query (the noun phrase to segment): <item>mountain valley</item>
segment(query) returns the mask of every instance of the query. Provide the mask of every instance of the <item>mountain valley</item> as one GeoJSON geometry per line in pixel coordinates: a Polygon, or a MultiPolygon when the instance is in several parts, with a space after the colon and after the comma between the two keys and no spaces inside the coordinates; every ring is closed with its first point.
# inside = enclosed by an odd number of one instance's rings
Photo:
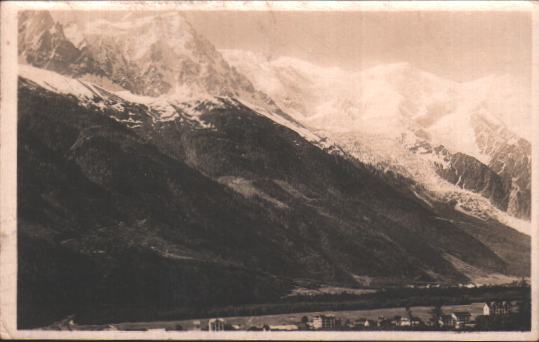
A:
{"type": "MultiPolygon", "coordinates": [[[[463,102],[407,103],[401,94],[370,94],[359,107],[344,96],[325,97],[343,103],[330,113],[331,102],[312,104],[311,99],[324,97],[323,90],[299,69],[290,68],[284,76],[264,64],[234,63],[230,52],[223,55],[193,29],[180,14],[170,14],[127,19],[112,24],[101,19],[85,28],[73,23],[65,27],[46,12],[22,12],[19,23],[18,144],[18,173],[19,327],[39,327],[73,314],[82,322],[137,320],[143,308],[155,314],[183,308],[266,303],[276,301],[300,287],[326,285],[369,288],[415,284],[484,284],[497,275],[513,279],[530,276],[530,236],[512,227],[530,217],[531,145],[499,120],[494,122],[483,106],[469,116],[474,144],[460,150],[428,136],[445,136],[438,131],[465,110],[450,107],[463,102]],[[383,134],[371,126],[361,128],[364,123],[376,121],[404,129],[383,134]],[[257,67],[267,68],[266,83],[256,79],[257,67]],[[411,110],[420,105],[430,110],[411,110]]],[[[385,72],[370,71],[375,83],[385,72]]],[[[441,96],[439,90],[421,95],[425,98],[441,96]]],[[[387,68],[402,74],[402,65],[387,68]]],[[[394,87],[378,87],[388,92],[394,87]]]]}

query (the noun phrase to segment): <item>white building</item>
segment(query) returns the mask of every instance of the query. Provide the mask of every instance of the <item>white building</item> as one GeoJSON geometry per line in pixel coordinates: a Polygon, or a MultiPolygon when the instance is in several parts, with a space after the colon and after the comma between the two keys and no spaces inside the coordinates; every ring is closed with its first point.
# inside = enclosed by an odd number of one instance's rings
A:
{"type": "Polygon", "coordinates": [[[470,321],[471,319],[471,315],[470,313],[465,311],[460,311],[462,312],[453,312],[451,315],[452,318],[454,323],[454,327],[458,329],[464,328],[470,321]]]}
{"type": "Polygon", "coordinates": [[[497,302],[488,302],[484,304],[483,309],[483,315],[489,316],[490,315],[504,315],[513,312],[512,303],[508,301],[499,301],[497,302]]]}
{"type": "Polygon", "coordinates": [[[368,327],[370,324],[368,320],[369,319],[364,318],[360,318],[360,319],[356,321],[356,325],[360,327],[368,327]]]}
{"type": "Polygon", "coordinates": [[[411,326],[411,320],[407,317],[401,317],[399,322],[398,323],[399,326],[403,327],[407,327],[411,326]]]}
{"type": "Polygon", "coordinates": [[[313,318],[312,325],[313,329],[335,329],[336,325],[336,322],[335,315],[331,314],[327,314],[329,315],[318,315],[313,318]]]}
{"type": "Polygon", "coordinates": [[[224,326],[225,324],[223,319],[219,318],[215,319],[210,319],[208,322],[208,330],[211,332],[224,331],[224,326]]]}

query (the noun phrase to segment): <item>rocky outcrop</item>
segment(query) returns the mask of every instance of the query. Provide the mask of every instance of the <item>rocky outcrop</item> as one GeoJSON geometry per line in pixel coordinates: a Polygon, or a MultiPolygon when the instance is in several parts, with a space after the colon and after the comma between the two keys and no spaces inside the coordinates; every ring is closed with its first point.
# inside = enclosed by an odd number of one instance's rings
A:
{"type": "Polygon", "coordinates": [[[510,182],[508,182],[487,166],[476,159],[463,153],[456,153],[450,155],[449,163],[451,167],[445,168],[437,168],[437,173],[450,182],[464,189],[472,191],[480,194],[491,201],[495,206],[502,210],[507,210],[510,193],[510,182]]]}
{"type": "Polygon", "coordinates": [[[531,219],[531,144],[526,140],[517,136],[513,133],[504,127],[488,121],[477,114],[473,117],[475,132],[477,139],[478,145],[482,152],[490,156],[489,168],[499,175],[503,182],[507,184],[510,192],[507,207],[508,213],[519,218],[527,219],[531,219]]]}
{"type": "Polygon", "coordinates": [[[18,41],[19,58],[24,62],[37,67],[52,70],[64,74],[78,76],[89,73],[97,75],[103,75],[103,72],[97,64],[87,53],[85,49],[81,50],[74,46],[65,36],[62,25],[54,21],[49,12],[45,11],[22,11],[19,16],[18,41]]]}

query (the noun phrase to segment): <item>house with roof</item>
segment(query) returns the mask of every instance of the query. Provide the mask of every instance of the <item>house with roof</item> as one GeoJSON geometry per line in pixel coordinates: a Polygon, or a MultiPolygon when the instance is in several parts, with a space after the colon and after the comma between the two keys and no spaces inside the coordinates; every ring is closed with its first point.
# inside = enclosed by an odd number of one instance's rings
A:
{"type": "Polygon", "coordinates": [[[454,327],[454,321],[452,315],[444,314],[442,315],[440,315],[438,322],[439,326],[442,327],[454,327]]]}
{"type": "Polygon", "coordinates": [[[484,304],[483,309],[483,315],[488,316],[492,315],[496,316],[499,315],[503,315],[511,313],[513,310],[513,306],[511,302],[509,301],[494,301],[492,302],[488,302],[484,304]]]}
{"type": "Polygon", "coordinates": [[[451,328],[462,329],[470,323],[471,319],[471,314],[466,311],[457,311],[450,314],[445,314],[440,316],[438,323],[440,327],[451,328]]]}
{"type": "Polygon", "coordinates": [[[356,321],[356,326],[360,327],[369,328],[367,327],[371,326],[372,322],[365,318],[360,318],[360,319],[356,321]]]}
{"type": "Polygon", "coordinates": [[[335,315],[331,314],[325,314],[327,315],[321,314],[323,315],[318,315],[314,317],[312,321],[312,325],[313,329],[319,330],[320,329],[327,329],[325,330],[335,329],[336,325],[336,320],[335,315]]]}
{"type": "Polygon", "coordinates": [[[453,312],[451,315],[453,322],[455,328],[460,329],[464,328],[470,321],[471,319],[471,315],[469,312],[465,311],[456,311],[458,312],[453,312]]]}
{"type": "Polygon", "coordinates": [[[225,323],[223,319],[219,318],[210,319],[208,322],[208,330],[211,332],[224,331],[225,329],[225,323]]]}
{"type": "Polygon", "coordinates": [[[401,317],[397,324],[400,327],[409,327],[411,326],[411,322],[410,318],[406,317],[401,317]]]}

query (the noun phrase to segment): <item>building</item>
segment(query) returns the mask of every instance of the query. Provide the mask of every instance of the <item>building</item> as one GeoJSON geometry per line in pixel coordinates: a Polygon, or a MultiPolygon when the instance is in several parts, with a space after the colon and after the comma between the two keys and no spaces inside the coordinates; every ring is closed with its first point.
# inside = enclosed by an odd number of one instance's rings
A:
{"type": "Polygon", "coordinates": [[[449,315],[441,315],[438,323],[440,327],[452,328],[461,329],[468,325],[471,319],[471,313],[464,311],[458,311],[452,313],[449,315]]]}
{"type": "Polygon", "coordinates": [[[336,321],[335,316],[336,315],[330,314],[326,315],[318,315],[314,317],[312,321],[312,325],[313,329],[319,330],[320,329],[330,330],[331,329],[335,329],[336,325],[336,321]]]}
{"type": "Polygon", "coordinates": [[[439,317],[438,323],[440,327],[454,327],[454,323],[452,315],[448,315],[444,314],[439,317]]]}
{"type": "Polygon", "coordinates": [[[453,322],[454,327],[458,329],[464,328],[470,321],[471,317],[471,313],[464,311],[460,311],[458,312],[453,312],[451,315],[453,322]]]}
{"type": "Polygon", "coordinates": [[[371,324],[371,323],[368,319],[364,318],[360,318],[360,319],[356,321],[356,326],[360,327],[364,327],[366,328],[370,326],[371,324]]]}
{"type": "Polygon", "coordinates": [[[223,319],[218,318],[216,319],[210,319],[208,322],[208,329],[211,333],[212,332],[224,331],[224,328],[225,324],[223,319]]]}
{"type": "Polygon", "coordinates": [[[398,322],[398,326],[403,327],[410,327],[411,325],[411,320],[407,317],[401,317],[399,321],[398,322]]]}
{"type": "Polygon", "coordinates": [[[322,329],[322,320],[321,316],[314,316],[310,325],[313,328],[311,329],[317,330],[322,329]]]}
{"type": "Polygon", "coordinates": [[[492,315],[503,315],[511,313],[513,310],[512,303],[508,301],[498,301],[494,302],[488,302],[484,304],[483,309],[483,315],[487,316],[492,315]]]}
{"type": "Polygon", "coordinates": [[[400,322],[401,316],[395,316],[394,318],[390,320],[390,325],[393,326],[399,326],[400,324],[400,322]]]}
{"type": "Polygon", "coordinates": [[[195,320],[194,322],[193,320],[193,326],[192,330],[196,331],[200,331],[201,329],[201,322],[199,320],[195,320]]]}

